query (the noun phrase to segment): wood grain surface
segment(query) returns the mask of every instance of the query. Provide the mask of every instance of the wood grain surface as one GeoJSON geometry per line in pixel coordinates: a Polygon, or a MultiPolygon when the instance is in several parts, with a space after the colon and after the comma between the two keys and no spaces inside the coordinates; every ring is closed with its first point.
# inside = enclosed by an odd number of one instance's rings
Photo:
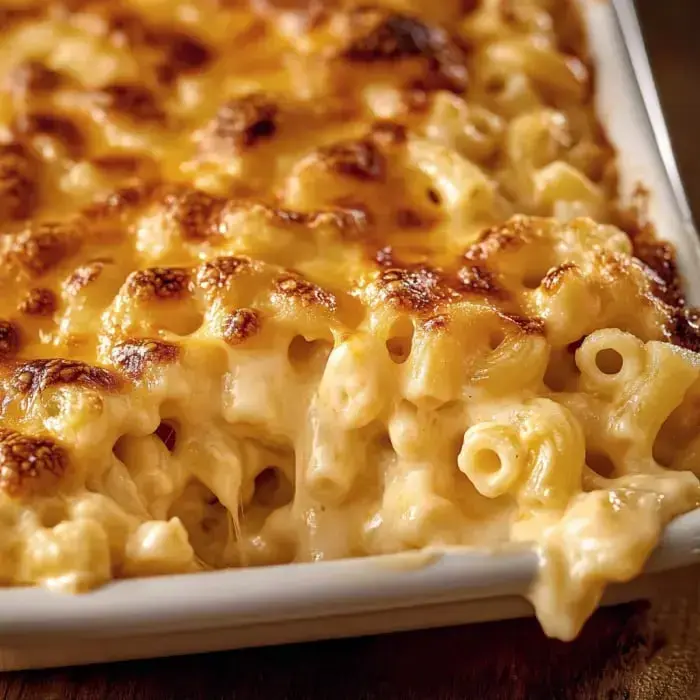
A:
{"type": "MultiPolygon", "coordinates": [[[[545,638],[534,620],[521,620],[356,639],[81,668],[6,674],[0,677],[0,700],[165,700],[170,698],[264,700],[286,699],[483,700],[680,700],[700,698],[700,568],[667,575],[653,603],[634,603],[598,611],[575,642],[566,645],[545,638]]],[[[697,29],[700,24],[699,0],[637,0],[677,157],[697,221],[700,217],[700,44],[697,29]]]]}

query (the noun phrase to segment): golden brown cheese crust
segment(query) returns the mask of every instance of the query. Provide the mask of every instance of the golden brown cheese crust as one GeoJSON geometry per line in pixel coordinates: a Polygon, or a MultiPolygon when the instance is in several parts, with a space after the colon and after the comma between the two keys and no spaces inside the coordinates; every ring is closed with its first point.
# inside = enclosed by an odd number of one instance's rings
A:
{"type": "Polygon", "coordinates": [[[22,498],[53,491],[60,482],[68,468],[68,457],[64,450],[51,440],[43,438],[24,435],[8,429],[0,428],[0,490],[11,497],[22,498]]]}
{"type": "Polygon", "coordinates": [[[20,137],[29,138],[39,135],[49,136],[54,138],[62,144],[70,158],[79,159],[84,155],[85,145],[85,138],[80,129],[70,118],[56,114],[37,112],[32,112],[27,114],[19,114],[13,125],[13,129],[20,137]]]}
{"type": "Polygon", "coordinates": [[[105,261],[94,261],[79,266],[72,271],[67,279],[63,282],[62,287],[65,293],[70,296],[76,295],[85,287],[99,278],[105,266],[105,261]]]}
{"type": "Polygon", "coordinates": [[[213,119],[205,126],[201,136],[200,147],[203,152],[230,154],[254,146],[259,142],[272,138],[277,128],[278,106],[271,98],[259,93],[254,93],[230,100],[221,105],[213,119]]]}
{"type": "Polygon", "coordinates": [[[14,356],[20,348],[20,334],[17,325],[7,320],[0,320],[0,359],[5,359],[14,356]]]}
{"type": "Polygon", "coordinates": [[[8,234],[0,244],[0,265],[4,267],[5,279],[11,278],[12,274],[25,275],[33,279],[39,278],[58,267],[69,255],[80,247],[84,240],[84,233],[79,225],[68,222],[34,224],[16,234],[8,234]]]}
{"type": "Polygon", "coordinates": [[[17,65],[9,72],[6,82],[12,91],[21,99],[31,94],[35,95],[52,91],[62,84],[62,75],[57,71],[53,70],[40,61],[34,59],[30,59],[17,65]]]}
{"type": "Polygon", "coordinates": [[[427,70],[424,78],[415,84],[418,88],[445,89],[460,93],[468,88],[468,72],[466,66],[466,47],[456,37],[451,35],[443,28],[425,23],[409,15],[388,13],[373,9],[358,8],[350,20],[351,27],[357,34],[343,51],[342,56],[351,62],[362,63],[393,62],[409,58],[420,58],[425,62],[427,70]]]}
{"type": "Polygon", "coordinates": [[[661,340],[700,352],[700,312],[686,307],[672,246],[656,238],[641,187],[629,210],[619,208],[614,150],[597,121],[593,96],[595,74],[573,0],[16,0],[0,2],[0,582],[80,591],[117,577],[384,554],[428,547],[534,542],[543,556],[532,599],[548,633],[570,639],[597,602],[604,583],[634,577],[668,520],[698,504],[700,357],[661,340]]]}
{"type": "Polygon", "coordinates": [[[372,142],[367,140],[361,140],[352,142],[342,142],[320,149],[318,153],[319,159],[326,168],[337,173],[362,180],[373,181],[382,181],[386,175],[386,165],[383,156],[372,142]]]}
{"type": "Polygon", "coordinates": [[[35,316],[49,316],[57,309],[57,300],[53,290],[42,288],[32,288],[21,301],[18,307],[18,310],[28,315],[35,316]]]}
{"type": "Polygon", "coordinates": [[[9,384],[17,393],[28,396],[35,396],[50,387],[59,385],[80,386],[107,392],[117,390],[122,382],[118,376],[101,367],[95,367],[79,361],[56,358],[50,359],[32,360],[14,365],[9,384]]]}
{"type": "MultiPolygon", "coordinates": [[[[630,233],[639,263],[627,264],[610,254],[597,262],[600,278],[622,280],[635,292],[629,303],[657,324],[659,336],[698,350],[700,333],[695,312],[685,309],[672,248],[657,240],[639,211],[617,216],[604,174],[614,170],[610,146],[599,128],[586,90],[555,97],[540,75],[520,74],[525,106],[513,107],[489,53],[499,37],[464,30],[473,2],[405,10],[406,3],[194,3],[187,13],[167,4],[85,1],[1,9],[0,28],[9,47],[0,81],[7,103],[0,117],[6,136],[0,146],[0,396],[37,397],[53,386],[76,386],[107,394],[146,384],[151,376],[183,361],[191,335],[241,349],[294,315],[321,337],[350,332],[372,313],[412,318],[426,335],[449,333],[464,303],[490,309],[514,333],[548,335],[547,323],[538,317],[528,299],[536,292],[554,298],[579,271],[579,262],[563,259],[513,278],[508,258],[554,244],[549,225],[525,216],[502,223],[513,212],[552,214],[514,188],[507,134],[522,114],[556,107],[569,126],[551,149],[552,159],[585,170],[608,199],[603,213],[630,233]],[[454,160],[434,162],[421,154],[427,141],[456,154],[481,172],[459,181],[454,160]],[[52,39],[39,51],[25,47],[25,32],[36,26],[52,39]],[[66,62],[53,49],[65,40],[84,53],[80,62],[66,62]],[[440,170],[455,181],[452,190],[441,182],[440,170]]],[[[573,33],[563,70],[574,71],[578,86],[590,83],[587,60],[573,33]]],[[[516,3],[502,3],[502,35],[518,40],[522,18],[516,3]]],[[[46,456],[47,472],[60,476],[61,458],[46,456]]]]}
{"type": "Polygon", "coordinates": [[[219,197],[215,197],[200,190],[195,190],[184,188],[179,188],[170,192],[166,192],[163,197],[163,204],[168,216],[178,223],[183,238],[190,240],[204,240],[211,241],[221,234],[222,217],[225,200],[219,197]]]}
{"type": "Polygon", "coordinates": [[[445,283],[440,272],[427,267],[420,267],[415,269],[390,269],[382,272],[379,276],[377,282],[379,293],[380,301],[409,311],[424,312],[433,312],[437,310],[445,303],[458,298],[457,292],[445,283]]]}
{"type": "Polygon", "coordinates": [[[312,283],[294,274],[283,274],[275,280],[275,292],[279,297],[293,301],[297,301],[303,306],[315,306],[322,307],[331,312],[335,311],[337,307],[337,302],[335,296],[331,293],[312,283]]]}
{"type": "Polygon", "coordinates": [[[204,263],[198,268],[196,277],[198,286],[205,291],[211,291],[228,288],[234,278],[251,270],[253,263],[249,258],[229,256],[227,257],[218,257],[204,263]]]}
{"type": "Polygon", "coordinates": [[[228,344],[234,346],[239,345],[255,335],[259,332],[261,324],[261,318],[259,312],[253,309],[242,308],[234,311],[225,318],[221,332],[224,339],[228,344]]]}
{"type": "Polygon", "coordinates": [[[139,84],[116,83],[105,86],[95,96],[97,103],[107,109],[137,121],[150,122],[162,122],[165,118],[165,113],[159,105],[156,97],[151,90],[139,84]]]}
{"type": "Polygon", "coordinates": [[[177,361],[179,354],[179,348],[174,344],[161,341],[156,339],[144,338],[140,339],[128,339],[115,345],[111,352],[111,359],[118,368],[132,380],[137,380],[141,378],[149,367],[154,366],[171,364],[177,361]]]}
{"type": "Polygon", "coordinates": [[[3,221],[19,220],[29,217],[33,212],[37,205],[39,197],[39,179],[40,165],[37,159],[26,146],[16,141],[0,145],[0,216],[3,221]]]}
{"type": "Polygon", "coordinates": [[[506,292],[500,288],[493,274],[483,267],[476,265],[468,265],[460,268],[458,272],[458,277],[462,285],[462,289],[466,292],[483,295],[497,299],[505,297],[506,292]]]}
{"type": "Polygon", "coordinates": [[[665,328],[666,339],[680,346],[696,352],[700,352],[700,313],[697,309],[689,308],[676,308],[672,314],[665,328]]]}
{"type": "Polygon", "coordinates": [[[675,251],[672,245],[665,241],[658,240],[654,226],[649,219],[648,212],[649,193],[643,186],[638,185],[633,193],[631,205],[618,213],[616,222],[630,237],[633,244],[635,256],[648,266],[655,276],[654,283],[655,292],[672,306],[684,306],[683,290],[675,257],[675,251]]]}
{"type": "Polygon", "coordinates": [[[150,268],[132,273],[126,280],[126,294],[140,301],[175,300],[179,299],[189,292],[190,286],[190,277],[188,271],[180,268],[150,268]]]}

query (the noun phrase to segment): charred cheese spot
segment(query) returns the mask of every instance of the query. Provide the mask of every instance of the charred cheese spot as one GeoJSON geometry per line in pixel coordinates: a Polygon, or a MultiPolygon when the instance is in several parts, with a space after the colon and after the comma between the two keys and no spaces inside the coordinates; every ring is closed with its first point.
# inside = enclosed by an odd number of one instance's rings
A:
{"type": "Polygon", "coordinates": [[[275,289],[276,293],[285,298],[299,302],[304,306],[317,306],[322,307],[331,311],[335,311],[337,304],[337,300],[333,294],[310,282],[300,277],[291,274],[287,274],[278,278],[275,283],[275,289]]]}
{"type": "Polygon", "coordinates": [[[421,85],[429,89],[446,89],[458,92],[464,91],[469,83],[466,64],[466,49],[457,40],[441,27],[426,24],[415,17],[403,14],[382,15],[378,10],[359,8],[357,13],[358,24],[362,24],[376,17],[374,28],[369,32],[355,38],[343,52],[343,57],[352,62],[368,63],[397,61],[408,58],[422,58],[427,61],[429,72],[421,85]]]}
{"type": "Polygon", "coordinates": [[[305,212],[299,212],[286,209],[267,209],[269,215],[284,224],[298,224],[312,228],[326,224],[334,227],[342,234],[349,238],[361,233],[369,227],[370,223],[369,213],[358,207],[305,212]]]}
{"type": "Polygon", "coordinates": [[[421,326],[425,332],[435,334],[444,332],[449,329],[450,323],[450,317],[446,315],[440,314],[441,315],[432,316],[422,321],[421,326]]]}
{"type": "Polygon", "coordinates": [[[500,288],[493,274],[482,266],[464,266],[458,271],[457,275],[461,284],[460,289],[465,292],[479,294],[494,297],[501,297],[505,295],[505,291],[500,288]]]}
{"type": "Polygon", "coordinates": [[[178,360],[180,353],[180,348],[175,344],[159,340],[146,338],[142,339],[130,339],[113,346],[111,353],[111,358],[114,363],[125,375],[134,380],[140,379],[149,368],[173,364],[178,360]]]}
{"type": "Polygon", "coordinates": [[[459,294],[445,284],[442,275],[437,271],[427,267],[419,267],[412,269],[390,269],[381,273],[377,281],[380,296],[383,301],[403,310],[418,312],[424,312],[459,298],[459,294]]]}
{"type": "Polygon", "coordinates": [[[505,23],[510,24],[514,24],[518,22],[518,16],[517,9],[513,4],[512,0],[501,0],[500,7],[499,6],[501,18],[505,23]]]}
{"type": "Polygon", "coordinates": [[[371,137],[378,145],[386,147],[400,145],[405,143],[407,139],[407,130],[405,126],[399,123],[389,120],[379,120],[372,125],[371,132],[371,137]]]}
{"type": "Polygon", "coordinates": [[[40,166],[34,154],[27,148],[19,143],[0,144],[0,220],[18,220],[28,218],[34,211],[38,202],[40,166]]]}
{"type": "Polygon", "coordinates": [[[650,241],[636,241],[634,245],[634,255],[654,272],[660,283],[655,284],[653,291],[657,296],[670,305],[675,306],[683,303],[683,296],[674,247],[669,242],[649,240],[650,241]]]}
{"type": "Polygon", "coordinates": [[[184,268],[151,268],[134,272],[129,275],[126,282],[127,293],[133,298],[143,301],[180,299],[190,293],[191,283],[189,271],[184,268]]]}
{"type": "Polygon", "coordinates": [[[17,365],[14,369],[11,383],[14,390],[22,394],[29,395],[39,394],[49,387],[59,385],[69,385],[108,391],[114,391],[120,387],[119,378],[106,369],[75,360],[53,358],[32,360],[17,365]]]}
{"type": "Polygon", "coordinates": [[[56,297],[52,290],[44,288],[32,288],[21,301],[18,307],[19,311],[28,315],[37,316],[49,316],[55,312],[57,307],[57,302],[56,297]]]}
{"type": "Polygon", "coordinates": [[[153,92],[143,85],[122,83],[107,86],[98,93],[97,97],[100,104],[108,109],[136,120],[148,122],[162,122],[165,118],[165,113],[159,104],[153,92]]]}
{"type": "Polygon", "coordinates": [[[206,291],[228,288],[233,280],[238,276],[252,269],[253,265],[250,259],[241,257],[228,256],[230,257],[219,257],[204,263],[198,268],[196,275],[196,283],[198,287],[206,291]]]}
{"type": "Polygon", "coordinates": [[[102,200],[93,203],[86,207],[82,212],[86,219],[94,221],[100,221],[113,219],[144,205],[153,198],[158,189],[158,185],[153,182],[145,182],[121,188],[111,193],[102,200]]]}
{"type": "Polygon", "coordinates": [[[335,227],[343,236],[346,240],[351,240],[360,236],[369,229],[372,224],[372,220],[368,211],[360,206],[354,206],[349,208],[333,209],[311,214],[310,225],[322,224],[327,223],[335,227]]]}
{"type": "Polygon", "coordinates": [[[431,222],[427,220],[418,212],[409,208],[402,208],[397,211],[396,216],[396,222],[399,227],[409,229],[420,229],[431,223],[431,222]]]}
{"type": "Polygon", "coordinates": [[[508,322],[516,326],[518,330],[528,335],[544,335],[545,331],[545,324],[541,319],[533,317],[527,317],[511,313],[499,312],[499,315],[508,322]]]}
{"type": "Polygon", "coordinates": [[[498,226],[488,229],[481,234],[478,241],[468,248],[464,255],[467,260],[480,261],[486,260],[496,252],[507,249],[516,249],[526,245],[533,235],[533,222],[523,217],[518,217],[498,226]]]}
{"type": "Polygon", "coordinates": [[[52,223],[47,222],[11,236],[10,244],[0,257],[1,262],[11,267],[15,267],[32,277],[39,277],[57,266],[78,248],[81,242],[82,234],[82,229],[79,224],[70,222],[52,223]]]}
{"type": "Polygon", "coordinates": [[[119,45],[129,46],[133,50],[146,49],[150,54],[155,53],[155,77],[161,83],[170,84],[182,74],[188,73],[202,68],[212,60],[211,51],[196,37],[165,27],[148,23],[142,17],[119,6],[110,7],[108,3],[108,31],[113,42],[119,45]]]}
{"type": "Polygon", "coordinates": [[[559,289],[570,274],[579,271],[579,269],[577,265],[573,263],[564,263],[550,270],[549,270],[540,283],[541,288],[546,292],[553,293],[559,289]]]}
{"type": "Polygon", "coordinates": [[[70,296],[75,296],[85,287],[96,280],[100,276],[104,269],[106,262],[102,261],[92,261],[75,269],[63,283],[63,291],[70,296]]]}
{"type": "Polygon", "coordinates": [[[0,428],[0,490],[12,498],[22,498],[49,494],[57,489],[69,466],[69,461],[65,450],[51,440],[44,438],[29,436],[4,428],[0,428]]]}
{"type": "Polygon", "coordinates": [[[28,94],[34,94],[52,91],[59,87],[62,81],[61,74],[37,60],[28,60],[17,65],[10,73],[8,77],[8,87],[15,93],[21,96],[28,94]]]}
{"type": "Polygon", "coordinates": [[[164,195],[163,203],[168,216],[178,224],[183,238],[194,241],[211,239],[221,235],[221,216],[226,200],[208,194],[200,190],[185,188],[178,188],[164,195]]]}
{"type": "Polygon", "coordinates": [[[137,175],[145,176],[157,173],[157,165],[148,154],[127,152],[118,152],[97,156],[91,159],[91,162],[94,166],[108,174],[119,175],[137,175]]]}
{"type": "Polygon", "coordinates": [[[434,37],[429,27],[416,18],[405,15],[395,14],[380,20],[372,31],[355,39],[345,50],[345,56],[351,60],[365,62],[389,60],[394,60],[414,56],[433,56],[434,37]]]}
{"type": "Polygon", "coordinates": [[[653,290],[654,294],[667,303],[673,306],[683,306],[684,302],[682,283],[677,266],[675,249],[669,242],[657,240],[656,230],[649,216],[650,194],[646,188],[638,184],[631,195],[631,203],[629,207],[619,212],[617,223],[621,229],[627,233],[632,240],[634,255],[646,265],[655,275],[653,290]]]}
{"type": "Polygon", "coordinates": [[[417,85],[413,85],[404,90],[401,96],[403,108],[408,114],[415,115],[426,115],[431,104],[430,94],[426,88],[417,85]]]}
{"type": "Polygon", "coordinates": [[[24,6],[13,6],[11,5],[0,8],[0,30],[6,30],[21,22],[41,17],[45,9],[43,3],[32,4],[28,3],[24,6]]]}
{"type": "Polygon", "coordinates": [[[181,75],[197,71],[207,65],[212,59],[212,54],[209,48],[201,41],[195,37],[180,32],[156,31],[151,37],[151,43],[163,50],[164,58],[156,67],[156,75],[159,81],[166,84],[170,83],[181,75]]]}
{"type": "Polygon", "coordinates": [[[253,309],[243,308],[235,311],[228,315],[224,320],[222,326],[222,336],[229,345],[238,345],[257,334],[260,328],[261,322],[258,312],[253,309]]]}
{"type": "Polygon", "coordinates": [[[263,94],[256,93],[239,98],[230,100],[220,106],[215,116],[203,130],[200,141],[200,149],[203,153],[212,154],[231,153],[251,147],[264,140],[270,139],[277,129],[278,107],[274,101],[263,94]]]}
{"type": "Polygon", "coordinates": [[[40,135],[53,137],[61,143],[72,158],[81,158],[85,148],[85,140],[83,134],[73,121],[66,117],[45,113],[32,113],[25,115],[21,115],[15,122],[14,128],[20,134],[30,137],[40,135]]]}
{"type": "Polygon", "coordinates": [[[692,308],[680,308],[673,310],[666,325],[665,334],[667,339],[677,345],[695,352],[700,352],[700,309],[692,308]]]}
{"type": "Polygon", "coordinates": [[[340,142],[318,150],[318,159],[326,168],[339,174],[365,181],[382,181],[386,175],[386,160],[375,144],[369,140],[340,142]]]}
{"type": "Polygon", "coordinates": [[[132,49],[148,43],[151,39],[153,34],[153,29],[146,23],[142,17],[135,13],[127,11],[123,7],[118,7],[115,11],[110,13],[107,19],[107,30],[110,38],[116,45],[129,45],[132,49]]]}
{"type": "Polygon", "coordinates": [[[12,357],[17,353],[20,347],[20,335],[17,325],[9,321],[0,319],[0,361],[12,357]]]}

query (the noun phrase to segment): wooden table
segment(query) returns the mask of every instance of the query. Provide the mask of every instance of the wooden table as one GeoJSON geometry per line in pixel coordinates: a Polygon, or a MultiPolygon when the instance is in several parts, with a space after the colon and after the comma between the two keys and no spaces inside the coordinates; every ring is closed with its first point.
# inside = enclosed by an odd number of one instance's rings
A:
{"type": "MultiPolygon", "coordinates": [[[[546,639],[533,619],[338,641],[72,669],[8,674],[0,678],[0,700],[96,700],[109,697],[120,700],[187,698],[193,700],[239,699],[244,700],[306,699],[449,700],[567,700],[681,700],[700,697],[700,568],[665,576],[662,594],[652,603],[635,603],[598,611],[575,642],[568,645],[546,639]]],[[[700,213],[700,42],[696,28],[700,25],[700,3],[696,0],[637,0],[684,180],[698,221],[700,213]]]]}

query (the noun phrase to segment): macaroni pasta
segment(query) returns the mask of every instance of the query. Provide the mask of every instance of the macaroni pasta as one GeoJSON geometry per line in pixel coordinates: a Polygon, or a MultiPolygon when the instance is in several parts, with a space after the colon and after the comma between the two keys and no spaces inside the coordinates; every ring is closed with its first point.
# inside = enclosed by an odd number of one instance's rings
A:
{"type": "Polygon", "coordinates": [[[82,592],[114,578],[382,554],[423,547],[493,547],[511,540],[533,544],[542,564],[531,598],[547,633],[569,640],[598,603],[605,583],[636,576],[669,519],[698,505],[700,366],[697,315],[685,307],[670,246],[656,239],[640,208],[628,212],[617,203],[614,152],[594,117],[592,67],[578,17],[568,0],[327,2],[144,0],[27,1],[3,8],[0,21],[0,582],[82,592]]]}

